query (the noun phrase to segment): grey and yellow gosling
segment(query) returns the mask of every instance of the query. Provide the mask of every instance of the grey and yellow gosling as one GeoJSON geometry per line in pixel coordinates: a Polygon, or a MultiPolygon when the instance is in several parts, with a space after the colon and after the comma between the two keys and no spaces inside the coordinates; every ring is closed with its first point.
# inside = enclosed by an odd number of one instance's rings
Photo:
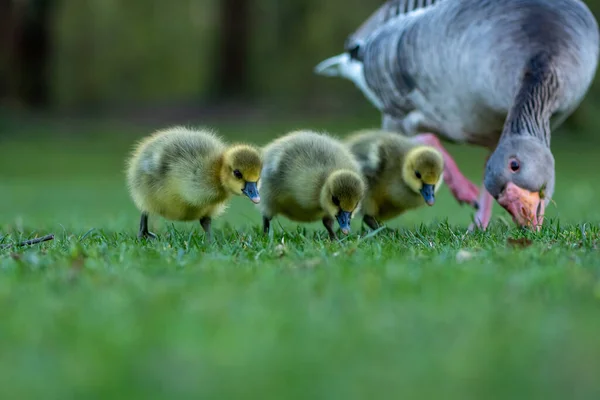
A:
{"type": "Polygon", "coordinates": [[[361,210],[363,217],[363,222],[372,229],[377,229],[381,221],[392,219],[405,211],[417,208],[426,204],[432,206],[435,202],[435,195],[443,181],[444,163],[442,155],[438,150],[430,146],[425,146],[414,142],[409,138],[396,133],[377,130],[363,130],[349,136],[344,141],[361,166],[361,171],[367,182],[367,187],[361,210]]]}
{"type": "Polygon", "coordinates": [[[157,236],[148,230],[148,214],[156,214],[170,220],[183,221],[199,220],[208,240],[212,240],[211,229],[211,220],[226,210],[228,198],[232,195],[245,195],[255,203],[260,203],[260,198],[257,186],[262,166],[260,153],[257,148],[244,144],[228,145],[212,131],[207,129],[197,130],[179,126],[158,131],[138,143],[128,161],[127,170],[127,181],[131,197],[141,213],[139,237],[153,238],[157,236]]]}
{"type": "Polygon", "coordinates": [[[263,218],[263,228],[265,233],[269,232],[271,219],[279,214],[297,222],[310,222],[322,220],[331,240],[338,238],[333,228],[336,218],[343,233],[349,234],[351,218],[359,210],[361,201],[365,191],[365,184],[360,172],[360,166],[345,146],[338,140],[326,134],[309,131],[294,131],[273,141],[263,149],[263,166],[259,188],[263,198],[260,207],[263,218]]]}

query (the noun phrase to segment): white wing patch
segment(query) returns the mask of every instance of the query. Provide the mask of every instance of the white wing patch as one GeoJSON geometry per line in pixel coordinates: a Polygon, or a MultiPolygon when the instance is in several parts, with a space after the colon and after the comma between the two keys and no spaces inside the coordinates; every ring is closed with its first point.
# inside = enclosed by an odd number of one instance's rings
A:
{"type": "Polygon", "coordinates": [[[363,93],[367,98],[378,110],[382,111],[384,107],[382,103],[368,86],[364,76],[363,64],[356,60],[351,59],[350,54],[344,53],[337,56],[324,60],[315,67],[315,73],[325,76],[336,77],[343,77],[353,82],[363,93]]]}

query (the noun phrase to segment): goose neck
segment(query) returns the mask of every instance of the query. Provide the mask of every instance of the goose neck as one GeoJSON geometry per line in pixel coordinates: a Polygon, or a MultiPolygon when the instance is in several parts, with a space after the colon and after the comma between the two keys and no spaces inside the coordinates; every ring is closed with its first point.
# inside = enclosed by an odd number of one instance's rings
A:
{"type": "Polygon", "coordinates": [[[551,135],[550,126],[550,119],[556,108],[559,85],[558,77],[549,59],[544,57],[531,60],[525,71],[513,105],[509,112],[503,131],[502,138],[526,135],[532,136],[538,139],[549,147],[551,135]]]}

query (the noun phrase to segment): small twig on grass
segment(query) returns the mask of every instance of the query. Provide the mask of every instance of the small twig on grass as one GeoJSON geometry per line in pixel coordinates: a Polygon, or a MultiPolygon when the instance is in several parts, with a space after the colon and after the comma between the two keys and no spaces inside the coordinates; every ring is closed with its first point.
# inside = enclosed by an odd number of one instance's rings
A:
{"type": "Polygon", "coordinates": [[[2,245],[0,248],[2,249],[9,248],[13,246],[15,246],[19,247],[32,245],[51,240],[55,239],[54,238],[54,234],[50,234],[45,236],[20,242],[19,242],[15,244],[11,243],[2,245]]]}

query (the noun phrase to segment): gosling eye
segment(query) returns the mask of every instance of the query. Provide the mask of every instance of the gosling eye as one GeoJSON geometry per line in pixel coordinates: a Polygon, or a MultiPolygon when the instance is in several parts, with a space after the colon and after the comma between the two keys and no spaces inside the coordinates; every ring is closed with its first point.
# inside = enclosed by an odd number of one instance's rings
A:
{"type": "Polygon", "coordinates": [[[512,172],[518,172],[520,169],[520,164],[518,160],[514,158],[512,158],[509,162],[509,166],[512,172]]]}
{"type": "Polygon", "coordinates": [[[339,207],[340,205],[340,201],[338,197],[334,196],[332,196],[332,201],[334,205],[339,207]]]}
{"type": "Polygon", "coordinates": [[[422,177],[422,176],[419,171],[415,171],[415,175],[417,179],[421,179],[422,177]]]}
{"type": "Polygon", "coordinates": [[[238,179],[242,179],[243,177],[242,173],[238,170],[237,169],[233,171],[234,176],[238,179]]]}

